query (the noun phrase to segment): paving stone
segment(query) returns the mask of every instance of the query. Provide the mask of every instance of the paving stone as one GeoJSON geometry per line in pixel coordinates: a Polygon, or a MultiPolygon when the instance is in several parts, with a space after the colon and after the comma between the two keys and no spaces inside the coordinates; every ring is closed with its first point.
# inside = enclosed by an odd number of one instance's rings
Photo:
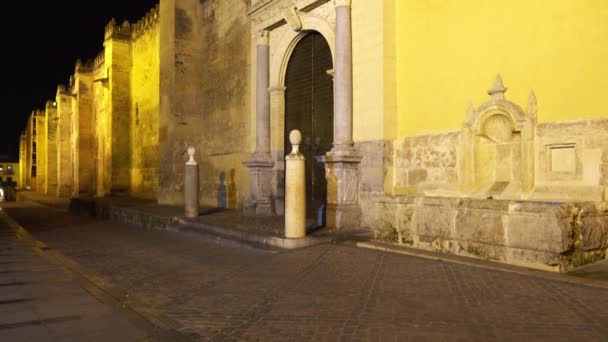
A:
{"type": "MultiPolygon", "coordinates": [[[[602,341],[608,339],[608,289],[483,268],[356,248],[350,245],[332,244],[279,253],[220,245],[175,232],[137,228],[105,221],[77,221],[65,212],[46,208],[29,208],[28,215],[39,219],[22,218],[33,236],[77,262],[88,274],[108,288],[119,289],[125,298],[125,303],[137,310],[160,313],[181,324],[180,331],[195,339],[225,341],[467,341],[500,340],[602,341]]],[[[18,207],[6,209],[18,222],[26,212],[18,207]]]]}

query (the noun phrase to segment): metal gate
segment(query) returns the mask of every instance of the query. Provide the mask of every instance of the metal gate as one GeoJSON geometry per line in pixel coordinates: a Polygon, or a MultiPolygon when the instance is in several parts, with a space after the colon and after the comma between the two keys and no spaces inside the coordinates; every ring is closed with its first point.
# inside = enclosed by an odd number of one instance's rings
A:
{"type": "Polygon", "coordinates": [[[285,117],[285,154],[289,153],[291,149],[289,142],[289,132],[294,129],[300,130],[303,138],[300,150],[306,157],[306,189],[308,226],[318,227],[324,225],[325,219],[325,210],[327,199],[327,185],[325,175],[324,165],[319,158],[331,149],[333,141],[333,79],[327,72],[333,68],[331,51],[326,41],[322,35],[316,32],[311,32],[301,39],[295,48],[290,58],[286,72],[285,117]]]}

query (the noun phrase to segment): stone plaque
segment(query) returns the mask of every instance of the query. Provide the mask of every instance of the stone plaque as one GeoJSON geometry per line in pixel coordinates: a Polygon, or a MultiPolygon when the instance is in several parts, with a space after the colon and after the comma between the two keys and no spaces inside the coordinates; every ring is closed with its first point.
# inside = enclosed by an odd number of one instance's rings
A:
{"type": "Polygon", "coordinates": [[[551,172],[559,173],[576,174],[576,152],[574,144],[560,144],[558,145],[549,146],[550,158],[550,168],[551,172]]]}

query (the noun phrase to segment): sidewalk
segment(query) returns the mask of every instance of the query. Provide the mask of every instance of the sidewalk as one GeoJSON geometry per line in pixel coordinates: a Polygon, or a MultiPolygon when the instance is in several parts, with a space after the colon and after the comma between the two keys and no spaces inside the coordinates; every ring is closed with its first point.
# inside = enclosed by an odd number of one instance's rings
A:
{"type": "Polygon", "coordinates": [[[0,210],[0,339],[4,341],[169,341],[181,340],[179,334],[159,329],[119,304],[93,284],[66,269],[45,252],[46,247],[43,243],[33,240],[27,232],[13,221],[4,211],[0,210]]]}
{"type": "MultiPolygon", "coordinates": [[[[200,216],[195,219],[184,218],[184,209],[180,206],[159,205],[152,201],[128,197],[110,197],[101,199],[93,198],[81,198],[73,199],[70,204],[70,211],[76,213],[86,213],[101,219],[107,219],[126,224],[149,228],[166,229],[204,235],[211,235],[249,245],[266,248],[273,248],[292,249],[306,247],[349,239],[371,239],[370,230],[351,231],[345,232],[327,230],[309,231],[305,238],[297,239],[290,239],[284,238],[284,216],[262,217],[244,216],[240,210],[222,209],[204,206],[199,207],[200,216]]],[[[43,202],[52,200],[39,201],[37,197],[31,197],[34,201],[43,202]]],[[[30,199],[29,194],[22,197],[30,199]]]]}

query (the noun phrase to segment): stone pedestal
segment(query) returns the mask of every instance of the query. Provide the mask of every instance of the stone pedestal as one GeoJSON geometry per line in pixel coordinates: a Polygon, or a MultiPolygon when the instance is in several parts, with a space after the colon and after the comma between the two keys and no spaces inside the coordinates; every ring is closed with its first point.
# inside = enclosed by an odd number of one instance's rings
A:
{"type": "Polygon", "coordinates": [[[199,167],[193,157],[195,152],[193,147],[189,147],[188,152],[190,156],[190,160],[186,163],[185,168],[184,191],[185,216],[189,218],[195,218],[199,216],[199,167]]]}
{"type": "Polygon", "coordinates": [[[356,155],[344,156],[337,156],[329,154],[323,158],[325,165],[327,184],[327,199],[328,203],[326,215],[326,224],[328,228],[347,229],[358,228],[360,225],[360,209],[358,205],[359,167],[361,157],[356,155]]]}
{"type": "Polygon", "coordinates": [[[285,157],[285,168],[286,172],[285,183],[285,238],[302,238],[306,236],[306,187],[305,164],[305,158],[299,151],[299,146],[301,142],[301,133],[297,130],[290,132],[290,141],[292,145],[292,152],[285,157]]]}
{"type": "Polygon", "coordinates": [[[243,162],[244,165],[249,168],[250,182],[250,198],[244,203],[244,214],[249,215],[262,215],[260,216],[274,215],[274,208],[272,198],[272,174],[274,162],[270,161],[255,161],[243,162]]]}

